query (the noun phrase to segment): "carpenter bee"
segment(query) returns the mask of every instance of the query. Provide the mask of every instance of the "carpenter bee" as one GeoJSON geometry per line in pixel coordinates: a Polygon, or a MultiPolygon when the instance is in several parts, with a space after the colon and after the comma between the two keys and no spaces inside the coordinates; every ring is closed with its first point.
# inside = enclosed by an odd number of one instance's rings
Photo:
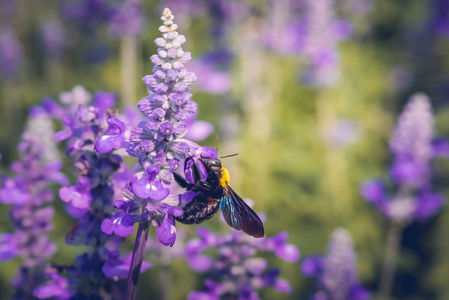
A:
{"type": "Polygon", "coordinates": [[[192,177],[194,184],[188,182],[178,174],[174,173],[175,181],[182,187],[199,193],[191,202],[184,207],[184,213],[182,217],[175,217],[176,220],[185,224],[199,224],[213,217],[219,208],[223,213],[224,218],[227,224],[236,230],[240,230],[256,238],[260,238],[264,236],[264,228],[260,219],[256,214],[229,185],[230,179],[228,170],[222,166],[220,159],[201,156],[198,160],[205,168],[207,175],[206,180],[201,180],[200,170],[197,164],[194,163],[192,156],[185,161],[184,169],[189,163],[192,168],[192,177]]]}

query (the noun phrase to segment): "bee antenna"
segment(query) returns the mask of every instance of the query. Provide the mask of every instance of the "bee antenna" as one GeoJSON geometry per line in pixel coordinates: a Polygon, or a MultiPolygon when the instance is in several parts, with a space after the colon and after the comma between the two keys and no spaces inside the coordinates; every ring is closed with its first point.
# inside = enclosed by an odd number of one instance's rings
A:
{"type": "Polygon", "coordinates": [[[218,152],[219,138],[217,133],[216,136],[216,151],[218,152]]]}
{"type": "Polygon", "coordinates": [[[235,153],[233,154],[224,156],[220,156],[220,158],[226,158],[235,156],[239,155],[239,153],[235,153]]]}

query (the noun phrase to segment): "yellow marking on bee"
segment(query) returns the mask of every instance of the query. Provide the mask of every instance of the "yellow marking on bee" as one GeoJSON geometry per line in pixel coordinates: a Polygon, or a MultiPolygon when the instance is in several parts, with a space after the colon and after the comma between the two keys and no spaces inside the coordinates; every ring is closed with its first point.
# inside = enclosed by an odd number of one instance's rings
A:
{"type": "Polygon", "coordinates": [[[225,187],[230,184],[230,178],[229,171],[225,168],[223,167],[221,170],[220,186],[225,187]]]}

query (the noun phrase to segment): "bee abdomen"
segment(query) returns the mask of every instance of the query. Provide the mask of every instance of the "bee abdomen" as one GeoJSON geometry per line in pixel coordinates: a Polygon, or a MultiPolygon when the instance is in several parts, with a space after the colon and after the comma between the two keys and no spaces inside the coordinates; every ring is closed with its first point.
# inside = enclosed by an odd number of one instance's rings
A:
{"type": "Polygon", "coordinates": [[[218,211],[220,200],[212,198],[200,197],[202,198],[197,198],[188,204],[183,208],[184,212],[183,217],[175,217],[175,221],[176,220],[184,224],[198,224],[203,222],[212,218],[217,211],[218,211]]]}

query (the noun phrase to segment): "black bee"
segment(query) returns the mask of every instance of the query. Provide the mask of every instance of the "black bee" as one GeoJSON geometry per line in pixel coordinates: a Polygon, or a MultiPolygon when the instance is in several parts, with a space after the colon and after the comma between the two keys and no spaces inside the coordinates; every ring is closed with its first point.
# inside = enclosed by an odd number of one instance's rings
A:
{"type": "MultiPolygon", "coordinates": [[[[229,185],[230,179],[229,173],[227,169],[223,167],[221,161],[217,158],[201,157],[200,160],[205,167],[208,175],[205,181],[200,180],[200,172],[197,165],[193,163],[193,180],[196,184],[191,184],[179,175],[174,173],[175,180],[182,187],[192,191],[201,192],[191,202],[184,207],[184,213],[182,217],[175,217],[176,220],[185,224],[199,224],[213,217],[219,207],[223,214],[224,218],[228,225],[237,230],[241,230],[246,233],[256,238],[260,238],[264,236],[264,228],[260,219],[257,215],[237,194],[229,185]]],[[[192,158],[188,158],[184,164],[187,165],[192,158]]]]}

